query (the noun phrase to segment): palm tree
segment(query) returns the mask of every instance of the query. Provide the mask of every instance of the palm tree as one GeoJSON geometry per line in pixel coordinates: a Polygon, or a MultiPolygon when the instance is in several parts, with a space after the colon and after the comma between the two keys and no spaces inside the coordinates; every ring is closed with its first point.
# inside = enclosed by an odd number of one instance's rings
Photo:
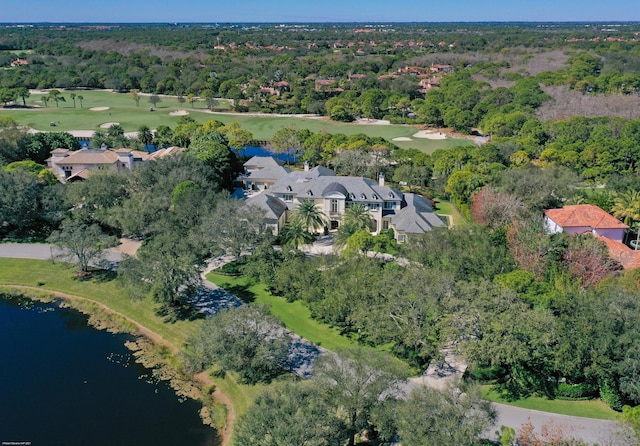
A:
{"type": "Polygon", "coordinates": [[[81,95],[77,95],[77,98],[80,102],[80,107],[83,108],[83,103],[84,97],[81,95]]]}
{"type": "Polygon", "coordinates": [[[633,190],[621,194],[615,197],[613,206],[611,210],[614,216],[620,219],[629,226],[635,221],[640,220],[640,192],[633,190]]]}
{"type": "Polygon", "coordinates": [[[636,222],[640,220],[640,192],[632,190],[616,196],[614,199],[614,204],[611,209],[611,211],[615,217],[621,219],[626,225],[631,226],[636,222]]]}
{"type": "Polygon", "coordinates": [[[54,89],[48,92],[48,99],[51,99],[55,101],[56,105],[56,107],[59,107],[59,102],[65,102],[65,98],[61,95],[60,91],[56,89],[54,89]]]}
{"type": "Polygon", "coordinates": [[[358,230],[370,230],[373,220],[366,207],[362,204],[353,204],[347,208],[344,215],[342,220],[344,225],[350,226],[354,228],[354,232],[358,230]]]}
{"type": "Polygon", "coordinates": [[[303,221],[295,218],[289,222],[287,222],[280,232],[280,237],[283,243],[283,245],[290,246],[297,249],[301,245],[310,243],[314,241],[314,236],[308,232],[303,221]]]}
{"type": "Polygon", "coordinates": [[[138,140],[144,145],[145,151],[147,148],[147,146],[152,144],[153,140],[153,134],[147,125],[143,125],[139,127],[138,132],[138,140]]]}
{"type": "Polygon", "coordinates": [[[302,221],[308,232],[314,232],[326,226],[326,215],[316,207],[314,200],[309,199],[307,200],[303,200],[295,211],[295,218],[302,221]]]}
{"type": "Polygon", "coordinates": [[[114,123],[108,128],[107,132],[108,136],[112,138],[116,138],[124,135],[124,129],[120,124],[116,123],[114,123]]]}
{"type": "Polygon", "coordinates": [[[353,204],[347,208],[344,215],[340,226],[334,239],[334,244],[337,249],[345,247],[350,236],[360,230],[370,231],[372,226],[373,220],[364,204],[353,204]]]}
{"type": "Polygon", "coordinates": [[[73,108],[76,108],[76,94],[71,92],[70,97],[73,102],[73,108]]]}

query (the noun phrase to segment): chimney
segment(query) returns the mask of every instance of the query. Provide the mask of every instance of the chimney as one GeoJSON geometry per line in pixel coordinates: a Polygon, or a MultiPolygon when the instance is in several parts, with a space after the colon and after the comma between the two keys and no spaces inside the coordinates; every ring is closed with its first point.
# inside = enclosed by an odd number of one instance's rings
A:
{"type": "Polygon", "coordinates": [[[385,184],[385,179],[384,172],[380,172],[379,177],[379,186],[384,186],[385,184]]]}
{"type": "Polygon", "coordinates": [[[309,171],[309,162],[307,161],[305,161],[304,166],[304,171],[307,172],[309,171]]]}

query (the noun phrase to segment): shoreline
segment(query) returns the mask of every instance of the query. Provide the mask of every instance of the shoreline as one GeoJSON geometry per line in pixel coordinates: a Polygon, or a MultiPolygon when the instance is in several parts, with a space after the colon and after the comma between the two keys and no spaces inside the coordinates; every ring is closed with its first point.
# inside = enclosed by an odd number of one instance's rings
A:
{"type": "Polygon", "coordinates": [[[175,357],[181,351],[178,347],[164,338],[159,334],[123,313],[113,309],[101,302],[88,298],[58,291],[23,285],[11,285],[1,284],[0,291],[8,292],[15,291],[29,299],[45,302],[52,302],[62,307],[66,305],[90,317],[87,324],[96,329],[124,333],[141,337],[143,341],[137,340],[133,344],[126,345],[132,352],[138,362],[154,370],[160,370],[175,392],[184,394],[199,401],[202,405],[200,413],[203,423],[211,426],[218,432],[222,446],[228,446],[235,419],[235,412],[228,396],[221,391],[206,372],[190,375],[185,374],[172,364],[169,359],[175,357]],[[224,429],[212,425],[211,410],[207,403],[207,398],[212,398],[213,402],[223,405],[226,409],[226,421],[224,429]],[[95,306],[105,314],[117,317],[127,324],[118,324],[100,317],[100,313],[78,304],[85,303],[95,306]],[[199,396],[175,386],[176,382],[183,382],[187,386],[196,386],[199,392],[199,396]],[[158,354],[153,347],[164,347],[170,352],[170,356],[158,354]],[[214,392],[208,392],[213,386],[214,392]],[[181,375],[188,379],[181,379],[181,375]]]}

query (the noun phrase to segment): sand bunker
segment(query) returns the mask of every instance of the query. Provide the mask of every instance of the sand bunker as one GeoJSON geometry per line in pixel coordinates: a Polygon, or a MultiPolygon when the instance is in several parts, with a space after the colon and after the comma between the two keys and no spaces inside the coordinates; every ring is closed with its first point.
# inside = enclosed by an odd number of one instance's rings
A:
{"type": "Polygon", "coordinates": [[[390,125],[390,121],[386,120],[371,119],[361,118],[357,118],[355,122],[356,124],[371,125],[390,125]]]}
{"type": "Polygon", "coordinates": [[[105,129],[107,129],[114,125],[118,125],[121,123],[117,122],[108,122],[100,125],[100,128],[105,129]]]}
{"type": "Polygon", "coordinates": [[[169,116],[182,116],[189,115],[189,112],[185,110],[178,110],[169,113],[169,116]]]}
{"type": "Polygon", "coordinates": [[[412,141],[412,139],[408,137],[396,137],[392,138],[392,141],[412,141]]]}
{"type": "Polygon", "coordinates": [[[431,130],[422,130],[424,131],[420,131],[413,135],[413,137],[418,138],[423,138],[435,140],[439,140],[446,139],[446,135],[442,132],[439,132],[431,130]]]}
{"type": "Polygon", "coordinates": [[[110,107],[93,107],[89,109],[92,111],[104,111],[110,109],[110,107]]]}

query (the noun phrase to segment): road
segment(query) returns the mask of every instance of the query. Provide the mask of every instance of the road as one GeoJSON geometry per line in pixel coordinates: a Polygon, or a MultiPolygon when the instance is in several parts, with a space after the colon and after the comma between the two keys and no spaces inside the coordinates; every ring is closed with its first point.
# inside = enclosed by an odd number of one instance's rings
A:
{"type": "MultiPolygon", "coordinates": [[[[616,429],[616,422],[557,414],[527,409],[501,404],[494,403],[498,414],[498,419],[494,428],[486,435],[495,439],[494,432],[502,425],[508,426],[517,429],[530,420],[536,428],[536,432],[540,433],[540,426],[551,424],[557,428],[561,428],[563,433],[567,436],[580,439],[590,444],[620,444],[612,440],[616,429]]],[[[44,244],[0,244],[0,257],[37,259],[50,260],[52,253],[50,245],[44,244]]],[[[107,259],[114,262],[118,262],[122,256],[117,248],[109,251],[107,255],[107,259]]],[[[211,290],[222,291],[215,285],[205,280],[205,287],[211,290]]],[[[240,304],[231,297],[227,296],[236,305],[240,304]]],[[[226,295],[228,293],[224,292],[220,294],[226,295]]],[[[210,265],[211,268],[218,265],[210,265]]]]}
{"type": "MultiPolygon", "coordinates": [[[[50,260],[55,253],[55,249],[52,245],[46,244],[7,243],[0,243],[0,257],[13,258],[35,259],[44,260],[50,260]]],[[[110,262],[119,262],[122,258],[122,254],[117,247],[108,249],[104,258],[110,262]]]]}

